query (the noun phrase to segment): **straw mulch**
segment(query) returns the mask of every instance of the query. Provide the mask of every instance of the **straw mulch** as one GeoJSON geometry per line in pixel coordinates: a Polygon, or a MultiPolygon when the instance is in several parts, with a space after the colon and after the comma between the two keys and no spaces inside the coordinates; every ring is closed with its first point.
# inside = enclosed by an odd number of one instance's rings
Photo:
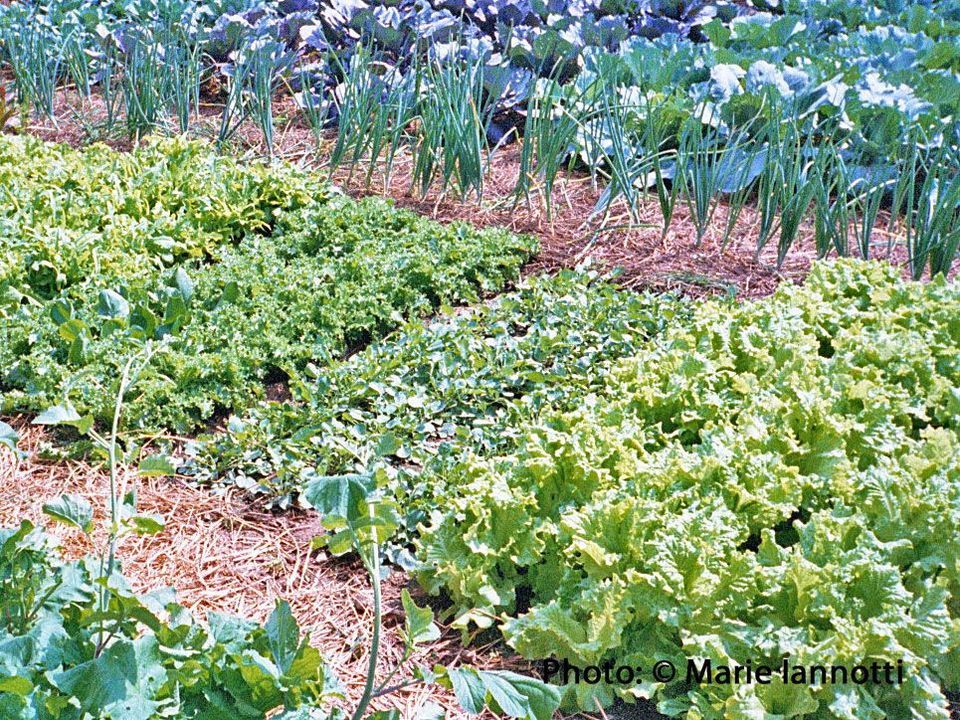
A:
{"type": "MultiPolygon", "coordinates": [[[[360,563],[319,557],[309,549],[310,539],[323,530],[317,516],[311,513],[268,514],[235,492],[220,496],[173,480],[149,478],[138,480],[139,510],[163,515],[167,528],[157,536],[143,538],[128,536],[121,541],[119,555],[125,574],[138,592],[172,585],[177,591],[179,601],[202,617],[211,609],[265,621],[278,597],[289,601],[298,620],[347,688],[351,704],[360,697],[368,659],[366,649],[372,622],[372,590],[360,563]]],[[[65,557],[75,558],[94,551],[103,540],[102,532],[90,541],[81,532],[56,523],[42,514],[41,504],[64,493],[79,493],[93,504],[101,526],[106,514],[108,478],[104,470],[78,461],[45,462],[35,455],[44,445],[45,433],[18,420],[12,422],[20,429],[22,449],[34,454],[22,461],[0,447],[0,527],[17,526],[25,517],[59,537],[65,557]]],[[[457,633],[447,629],[439,641],[420,650],[409,665],[472,664],[488,668],[509,667],[530,673],[494,648],[464,649],[457,633]]],[[[406,586],[422,605],[415,588],[401,572],[393,572],[384,585],[386,635],[380,661],[381,676],[390,670],[403,652],[397,629],[404,624],[400,590],[406,586]]],[[[450,718],[466,717],[451,694],[441,689],[415,686],[374,702],[377,709],[399,707],[404,717],[414,717],[429,702],[446,709],[450,718]]],[[[122,478],[129,490],[135,472],[125,468],[122,478]]]]}

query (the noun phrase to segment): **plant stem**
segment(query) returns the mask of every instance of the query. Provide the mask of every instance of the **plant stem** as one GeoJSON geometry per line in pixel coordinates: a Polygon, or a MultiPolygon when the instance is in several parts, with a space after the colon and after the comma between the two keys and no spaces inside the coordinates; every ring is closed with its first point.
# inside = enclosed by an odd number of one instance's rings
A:
{"type": "Polygon", "coordinates": [[[133,361],[132,357],[125,365],[122,373],[117,395],[108,448],[108,457],[110,472],[110,508],[111,520],[109,538],[109,553],[107,567],[107,578],[111,575],[114,568],[119,526],[119,503],[117,495],[117,482],[118,478],[116,453],[120,419],[123,405],[123,399],[129,380],[130,371],[133,361]]]}
{"type": "MultiPolygon", "coordinates": [[[[119,526],[119,505],[117,495],[117,441],[124,396],[128,383],[131,366],[133,362],[132,358],[127,361],[122,372],[117,394],[109,439],[105,444],[108,453],[109,475],[110,510],[110,523],[108,539],[108,555],[105,569],[101,555],[101,578],[109,579],[114,570],[119,526]]],[[[101,587],[99,594],[99,611],[105,616],[110,593],[106,587],[101,587]]],[[[104,631],[104,621],[101,620],[95,656],[99,656],[105,646],[104,631]]]]}
{"type": "MultiPolygon", "coordinates": [[[[353,715],[351,720],[361,720],[371,701],[373,694],[378,657],[380,639],[382,612],[379,545],[377,537],[377,529],[374,523],[372,530],[371,559],[367,567],[371,578],[373,588],[374,624],[370,650],[370,656],[363,695],[353,715]]],[[[371,503],[369,510],[372,520],[374,520],[374,508],[371,503]]]]}

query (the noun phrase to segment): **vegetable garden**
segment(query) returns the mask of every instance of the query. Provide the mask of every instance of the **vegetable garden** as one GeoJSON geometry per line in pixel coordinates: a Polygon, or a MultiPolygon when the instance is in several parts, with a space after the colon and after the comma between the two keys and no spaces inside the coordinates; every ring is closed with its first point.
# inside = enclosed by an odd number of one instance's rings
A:
{"type": "Polygon", "coordinates": [[[0,719],[321,718],[553,717],[947,719],[960,712],[960,291],[954,276],[960,238],[960,7],[956,2],[682,2],[506,1],[26,0],[0,5],[0,535],[0,719]],[[778,666],[851,668],[888,663],[904,669],[900,682],[716,682],[688,668],[778,666]],[[546,665],[631,669],[631,683],[547,678],[546,665]],[[651,265],[672,282],[646,282],[651,265]]]}

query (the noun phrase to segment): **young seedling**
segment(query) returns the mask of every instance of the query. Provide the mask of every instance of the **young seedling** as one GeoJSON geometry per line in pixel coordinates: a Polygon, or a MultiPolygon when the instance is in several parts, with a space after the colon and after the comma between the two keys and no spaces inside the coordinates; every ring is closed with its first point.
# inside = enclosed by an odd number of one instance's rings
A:
{"type": "MultiPolygon", "coordinates": [[[[68,401],[48,409],[36,417],[33,422],[39,425],[70,426],[91,439],[96,447],[106,453],[109,476],[108,497],[109,516],[106,549],[100,553],[100,586],[98,600],[102,618],[95,656],[99,656],[113,635],[106,627],[110,597],[108,584],[117,567],[116,552],[119,539],[127,534],[150,535],[163,531],[164,523],[162,517],[152,514],[137,514],[137,485],[129,489],[121,488],[120,472],[123,461],[120,452],[121,423],[125,397],[150,363],[157,347],[149,340],[138,352],[127,359],[123,366],[116,389],[113,415],[109,431],[105,435],[96,430],[93,415],[81,416],[68,401]]],[[[79,495],[65,494],[58,499],[43,506],[44,512],[56,520],[78,528],[88,535],[94,531],[93,511],[88,501],[79,495]]],[[[141,475],[172,475],[176,471],[165,457],[156,455],[144,459],[140,466],[141,475]]]]}

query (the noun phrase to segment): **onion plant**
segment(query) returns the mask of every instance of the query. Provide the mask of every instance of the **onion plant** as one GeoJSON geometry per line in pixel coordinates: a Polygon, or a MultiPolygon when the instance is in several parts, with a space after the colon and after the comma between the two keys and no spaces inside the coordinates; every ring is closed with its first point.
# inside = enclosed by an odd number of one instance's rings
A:
{"type": "Polygon", "coordinates": [[[87,100],[91,97],[93,80],[91,65],[92,58],[85,43],[78,31],[74,30],[64,39],[63,48],[64,63],[66,70],[78,93],[83,99],[87,100]]]}
{"type": "Polygon", "coordinates": [[[300,90],[296,96],[297,102],[318,144],[322,138],[322,134],[333,118],[333,103],[323,95],[323,88],[316,92],[312,86],[314,79],[313,74],[301,67],[299,75],[299,84],[300,90]]]}
{"type": "Polygon", "coordinates": [[[365,182],[369,188],[376,167],[382,164],[384,175],[384,188],[389,187],[396,155],[401,146],[411,139],[409,132],[418,116],[419,90],[421,76],[419,61],[415,58],[412,67],[406,74],[395,68],[390,68],[380,80],[380,101],[374,110],[371,122],[365,133],[362,151],[369,157],[365,182]]]}
{"type": "Polygon", "coordinates": [[[607,213],[617,201],[623,201],[634,223],[639,222],[639,209],[651,179],[655,177],[664,218],[664,234],[677,196],[677,182],[669,182],[674,157],[672,131],[668,129],[658,103],[654,103],[640,87],[623,88],[616,66],[601,60],[596,64],[596,77],[589,89],[590,103],[580,122],[578,141],[595,182],[599,178],[606,179],[606,185],[594,209],[594,214],[601,212],[607,213]]]}
{"type": "Polygon", "coordinates": [[[777,268],[781,267],[799,232],[800,228],[813,200],[816,187],[812,174],[815,153],[812,146],[811,135],[805,132],[796,120],[787,120],[780,162],[782,183],[780,190],[780,230],[777,249],[777,268]]]}
{"type": "Polygon", "coordinates": [[[200,103],[200,91],[205,73],[205,66],[202,49],[200,43],[192,41],[181,27],[177,26],[165,32],[166,57],[169,76],[169,101],[180,132],[185,133],[189,130],[191,115],[198,112],[200,103]]]}
{"type": "Polygon", "coordinates": [[[665,238],[670,226],[682,184],[682,179],[678,182],[676,178],[676,153],[668,147],[672,134],[663,118],[661,109],[648,106],[646,113],[646,128],[643,139],[646,155],[650,161],[648,175],[652,175],[662,219],[661,240],[665,238]],[[674,165],[673,179],[666,177],[670,162],[674,165]]]}
{"type": "Polygon", "coordinates": [[[850,190],[853,195],[853,208],[852,217],[854,222],[856,239],[860,256],[867,260],[871,255],[872,237],[880,209],[887,190],[892,181],[876,182],[870,173],[856,178],[850,186],[850,190]]]}
{"type": "Polygon", "coordinates": [[[738,142],[728,149],[725,160],[731,169],[725,173],[725,184],[723,188],[727,197],[727,217],[721,242],[721,248],[726,248],[749,197],[755,188],[755,170],[758,165],[762,167],[765,157],[763,148],[750,137],[748,131],[744,130],[738,142]]]}
{"type": "Polygon", "coordinates": [[[601,82],[599,90],[598,121],[591,125],[602,134],[594,142],[604,153],[604,160],[609,172],[608,184],[598,205],[606,210],[619,198],[623,199],[634,222],[638,222],[641,193],[646,187],[646,180],[651,161],[650,157],[646,152],[641,132],[637,130],[635,119],[641,106],[622,97],[621,90],[615,83],[604,78],[601,82]]]}
{"type": "Polygon", "coordinates": [[[129,46],[124,56],[123,70],[120,87],[124,103],[125,117],[128,134],[131,138],[139,137],[157,127],[164,118],[168,103],[169,71],[166,54],[163,46],[151,28],[145,28],[140,32],[131,35],[127,40],[129,46]]]}
{"type": "Polygon", "coordinates": [[[270,38],[257,38],[245,46],[237,62],[249,64],[249,68],[245,73],[249,79],[248,98],[251,113],[262,134],[268,153],[272,154],[274,136],[273,99],[280,87],[283,77],[288,73],[296,58],[295,53],[287,50],[283,44],[270,38]]]}
{"type": "Polygon", "coordinates": [[[899,147],[895,160],[898,175],[893,185],[888,224],[888,253],[893,249],[895,225],[898,219],[902,219],[907,231],[909,246],[909,236],[912,229],[912,215],[914,207],[921,159],[920,150],[921,144],[925,141],[921,128],[915,124],[911,124],[899,147]]]}
{"type": "Polygon", "coordinates": [[[700,245],[710,225],[723,194],[731,192],[734,205],[731,210],[734,220],[728,220],[724,235],[724,244],[745,202],[754,157],[746,148],[755,147],[750,138],[747,128],[727,128],[705,107],[685,121],[680,133],[675,178],[683,176],[679,182],[696,231],[696,245],[700,245]]]}
{"type": "Polygon", "coordinates": [[[217,139],[217,144],[220,148],[229,141],[249,115],[249,109],[245,97],[245,90],[251,71],[249,62],[237,62],[241,57],[236,50],[234,56],[235,61],[224,69],[224,73],[226,80],[226,96],[221,112],[220,124],[217,139]]]}
{"type": "Polygon", "coordinates": [[[814,172],[814,222],[815,244],[818,257],[823,258],[833,249],[839,256],[847,256],[849,252],[849,236],[851,205],[848,195],[850,181],[846,163],[839,148],[832,142],[828,141],[821,145],[817,154],[814,172]]]}
{"type": "Polygon", "coordinates": [[[356,169],[366,160],[368,164],[367,182],[383,148],[389,148],[389,163],[390,167],[402,134],[415,113],[407,96],[407,88],[403,87],[397,70],[390,69],[378,62],[372,47],[359,44],[348,66],[343,66],[334,54],[331,59],[340,65],[342,81],[334,94],[338,122],[337,135],[329,159],[331,173],[344,164],[349,165],[349,177],[352,181],[356,169]]]}
{"type": "Polygon", "coordinates": [[[780,119],[770,112],[763,135],[765,154],[764,166],[758,180],[757,191],[757,202],[760,218],[758,234],[756,241],[756,256],[758,257],[775,230],[784,179],[784,160],[785,148],[781,130],[780,119]]]}

